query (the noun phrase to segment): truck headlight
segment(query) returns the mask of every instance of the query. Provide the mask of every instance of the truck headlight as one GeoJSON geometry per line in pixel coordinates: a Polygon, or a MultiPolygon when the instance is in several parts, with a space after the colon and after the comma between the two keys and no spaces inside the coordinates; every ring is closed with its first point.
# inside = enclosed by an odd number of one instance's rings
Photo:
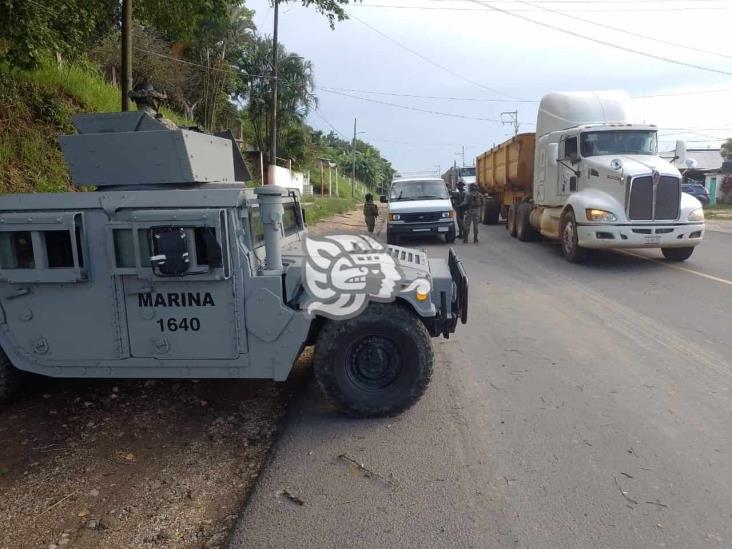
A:
{"type": "Polygon", "coordinates": [[[705,218],[703,208],[699,208],[694,210],[688,215],[688,221],[695,222],[703,222],[705,218]]]}
{"type": "Polygon", "coordinates": [[[617,217],[612,213],[604,210],[587,208],[586,211],[586,216],[589,221],[596,222],[613,222],[617,221],[617,217]]]}
{"type": "Polygon", "coordinates": [[[442,212],[442,218],[453,218],[454,216],[454,210],[450,210],[448,211],[442,212]]]}
{"type": "Polygon", "coordinates": [[[392,221],[400,220],[400,214],[389,213],[389,220],[392,221]]]}

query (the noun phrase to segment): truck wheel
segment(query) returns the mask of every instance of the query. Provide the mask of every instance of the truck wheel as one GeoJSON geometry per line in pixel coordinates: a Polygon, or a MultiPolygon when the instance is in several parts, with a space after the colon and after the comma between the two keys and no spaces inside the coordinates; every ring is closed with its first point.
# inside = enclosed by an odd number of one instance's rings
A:
{"type": "Polygon", "coordinates": [[[690,257],[694,251],[694,247],[683,247],[681,248],[662,248],[661,251],[665,258],[671,261],[684,261],[690,257]]]}
{"type": "Polygon", "coordinates": [[[575,217],[571,210],[566,213],[562,223],[561,233],[562,251],[566,260],[572,263],[581,263],[586,260],[589,253],[587,249],[583,248],[578,245],[577,228],[575,217]]]}
{"type": "Polygon", "coordinates": [[[0,403],[6,403],[12,400],[15,395],[22,384],[24,376],[22,372],[16,369],[12,364],[4,352],[0,349],[0,403]]]}
{"type": "Polygon", "coordinates": [[[515,215],[515,225],[516,235],[519,240],[526,242],[537,240],[537,233],[531,225],[530,222],[530,214],[533,207],[529,204],[524,202],[518,205],[515,215]]]}
{"type": "Polygon", "coordinates": [[[483,212],[483,224],[494,225],[498,223],[500,216],[500,204],[494,199],[488,199],[483,212]]]}
{"type": "Polygon", "coordinates": [[[316,342],[314,365],[315,376],[322,390],[333,404],[342,412],[357,417],[378,417],[395,415],[411,407],[424,393],[430,380],[433,367],[433,352],[429,334],[421,321],[409,310],[395,303],[370,303],[360,315],[350,319],[329,321],[323,326],[316,342]]]}
{"type": "Polygon", "coordinates": [[[445,234],[445,239],[447,243],[454,243],[456,238],[456,232],[454,227],[451,227],[447,234],[445,234]]]}
{"type": "Polygon", "coordinates": [[[507,215],[506,228],[510,235],[510,236],[515,237],[517,236],[516,229],[516,211],[517,209],[516,204],[511,204],[508,209],[507,215]]]}

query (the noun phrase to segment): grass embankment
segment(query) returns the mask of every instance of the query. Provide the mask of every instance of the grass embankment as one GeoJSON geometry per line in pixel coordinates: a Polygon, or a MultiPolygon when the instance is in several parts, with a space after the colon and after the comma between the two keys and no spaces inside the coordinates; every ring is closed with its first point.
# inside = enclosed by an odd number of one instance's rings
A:
{"type": "MultiPolygon", "coordinates": [[[[58,135],[74,131],[71,121],[72,114],[83,112],[112,112],[121,110],[119,88],[106,83],[102,76],[92,67],[48,62],[35,69],[26,71],[0,65],[0,193],[25,192],[59,192],[71,189],[68,172],[57,142],[58,135]]],[[[186,120],[175,113],[164,110],[164,114],[179,124],[187,124],[186,120]]]]}
{"type": "Polygon", "coordinates": [[[328,197],[320,198],[318,197],[313,200],[303,202],[303,207],[306,213],[307,223],[311,225],[325,218],[338,214],[344,213],[354,208],[358,201],[357,199],[328,197]]]}
{"type": "Polygon", "coordinates": [[[732,219],[732,204],[726,203],[728,204],[718,204],[714,206],[710,206],[708,205],[704,207],[704,211],[706,219],[732,219]]]}

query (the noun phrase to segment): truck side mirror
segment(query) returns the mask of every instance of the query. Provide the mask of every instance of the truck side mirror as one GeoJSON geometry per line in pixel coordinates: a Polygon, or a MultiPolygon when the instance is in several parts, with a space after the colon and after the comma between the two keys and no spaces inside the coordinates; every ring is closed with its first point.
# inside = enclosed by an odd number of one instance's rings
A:
{"type": "Polygon", "coordinates": [[[150,245],[152,253],[150,260],[154,270],[159,276],[179,276],[187,272],[190,267],[190,260],[188,251],[187,236],[183,227],[154,227],[150,229],[150,245]]]}
{"type": "Polygon", "coordinates": [[[383,203],[388,203],[388,200],[386,195],[380,195],[380,202],[383,203]]]}
{"type": "Polygon", "coordinates": [[[557,166],[558,156],[558,143],[549,143],[547,147],[548,162],[550,166],[557,166]]]}

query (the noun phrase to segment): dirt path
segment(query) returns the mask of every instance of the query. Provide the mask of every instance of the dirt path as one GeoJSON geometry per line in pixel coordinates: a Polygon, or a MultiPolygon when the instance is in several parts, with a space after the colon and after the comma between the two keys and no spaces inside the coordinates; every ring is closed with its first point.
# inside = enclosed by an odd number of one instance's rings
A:
{"type": "MultiPolygon", "coordinates": [[[[263,464],[291,396],[308,376],[311,351],[307,349],[286,385],[263,381],[172,380],[150,381],[106,381],[54,380],[35,377],[15,404],[0,407],[0,501],[1,549],[72,547],[76,548],[225,547],[238,514],[263,464]]],[[[359,209],[330,218],[311,228],[312,233],[351,231],[364,227],[359,209]]]]}

